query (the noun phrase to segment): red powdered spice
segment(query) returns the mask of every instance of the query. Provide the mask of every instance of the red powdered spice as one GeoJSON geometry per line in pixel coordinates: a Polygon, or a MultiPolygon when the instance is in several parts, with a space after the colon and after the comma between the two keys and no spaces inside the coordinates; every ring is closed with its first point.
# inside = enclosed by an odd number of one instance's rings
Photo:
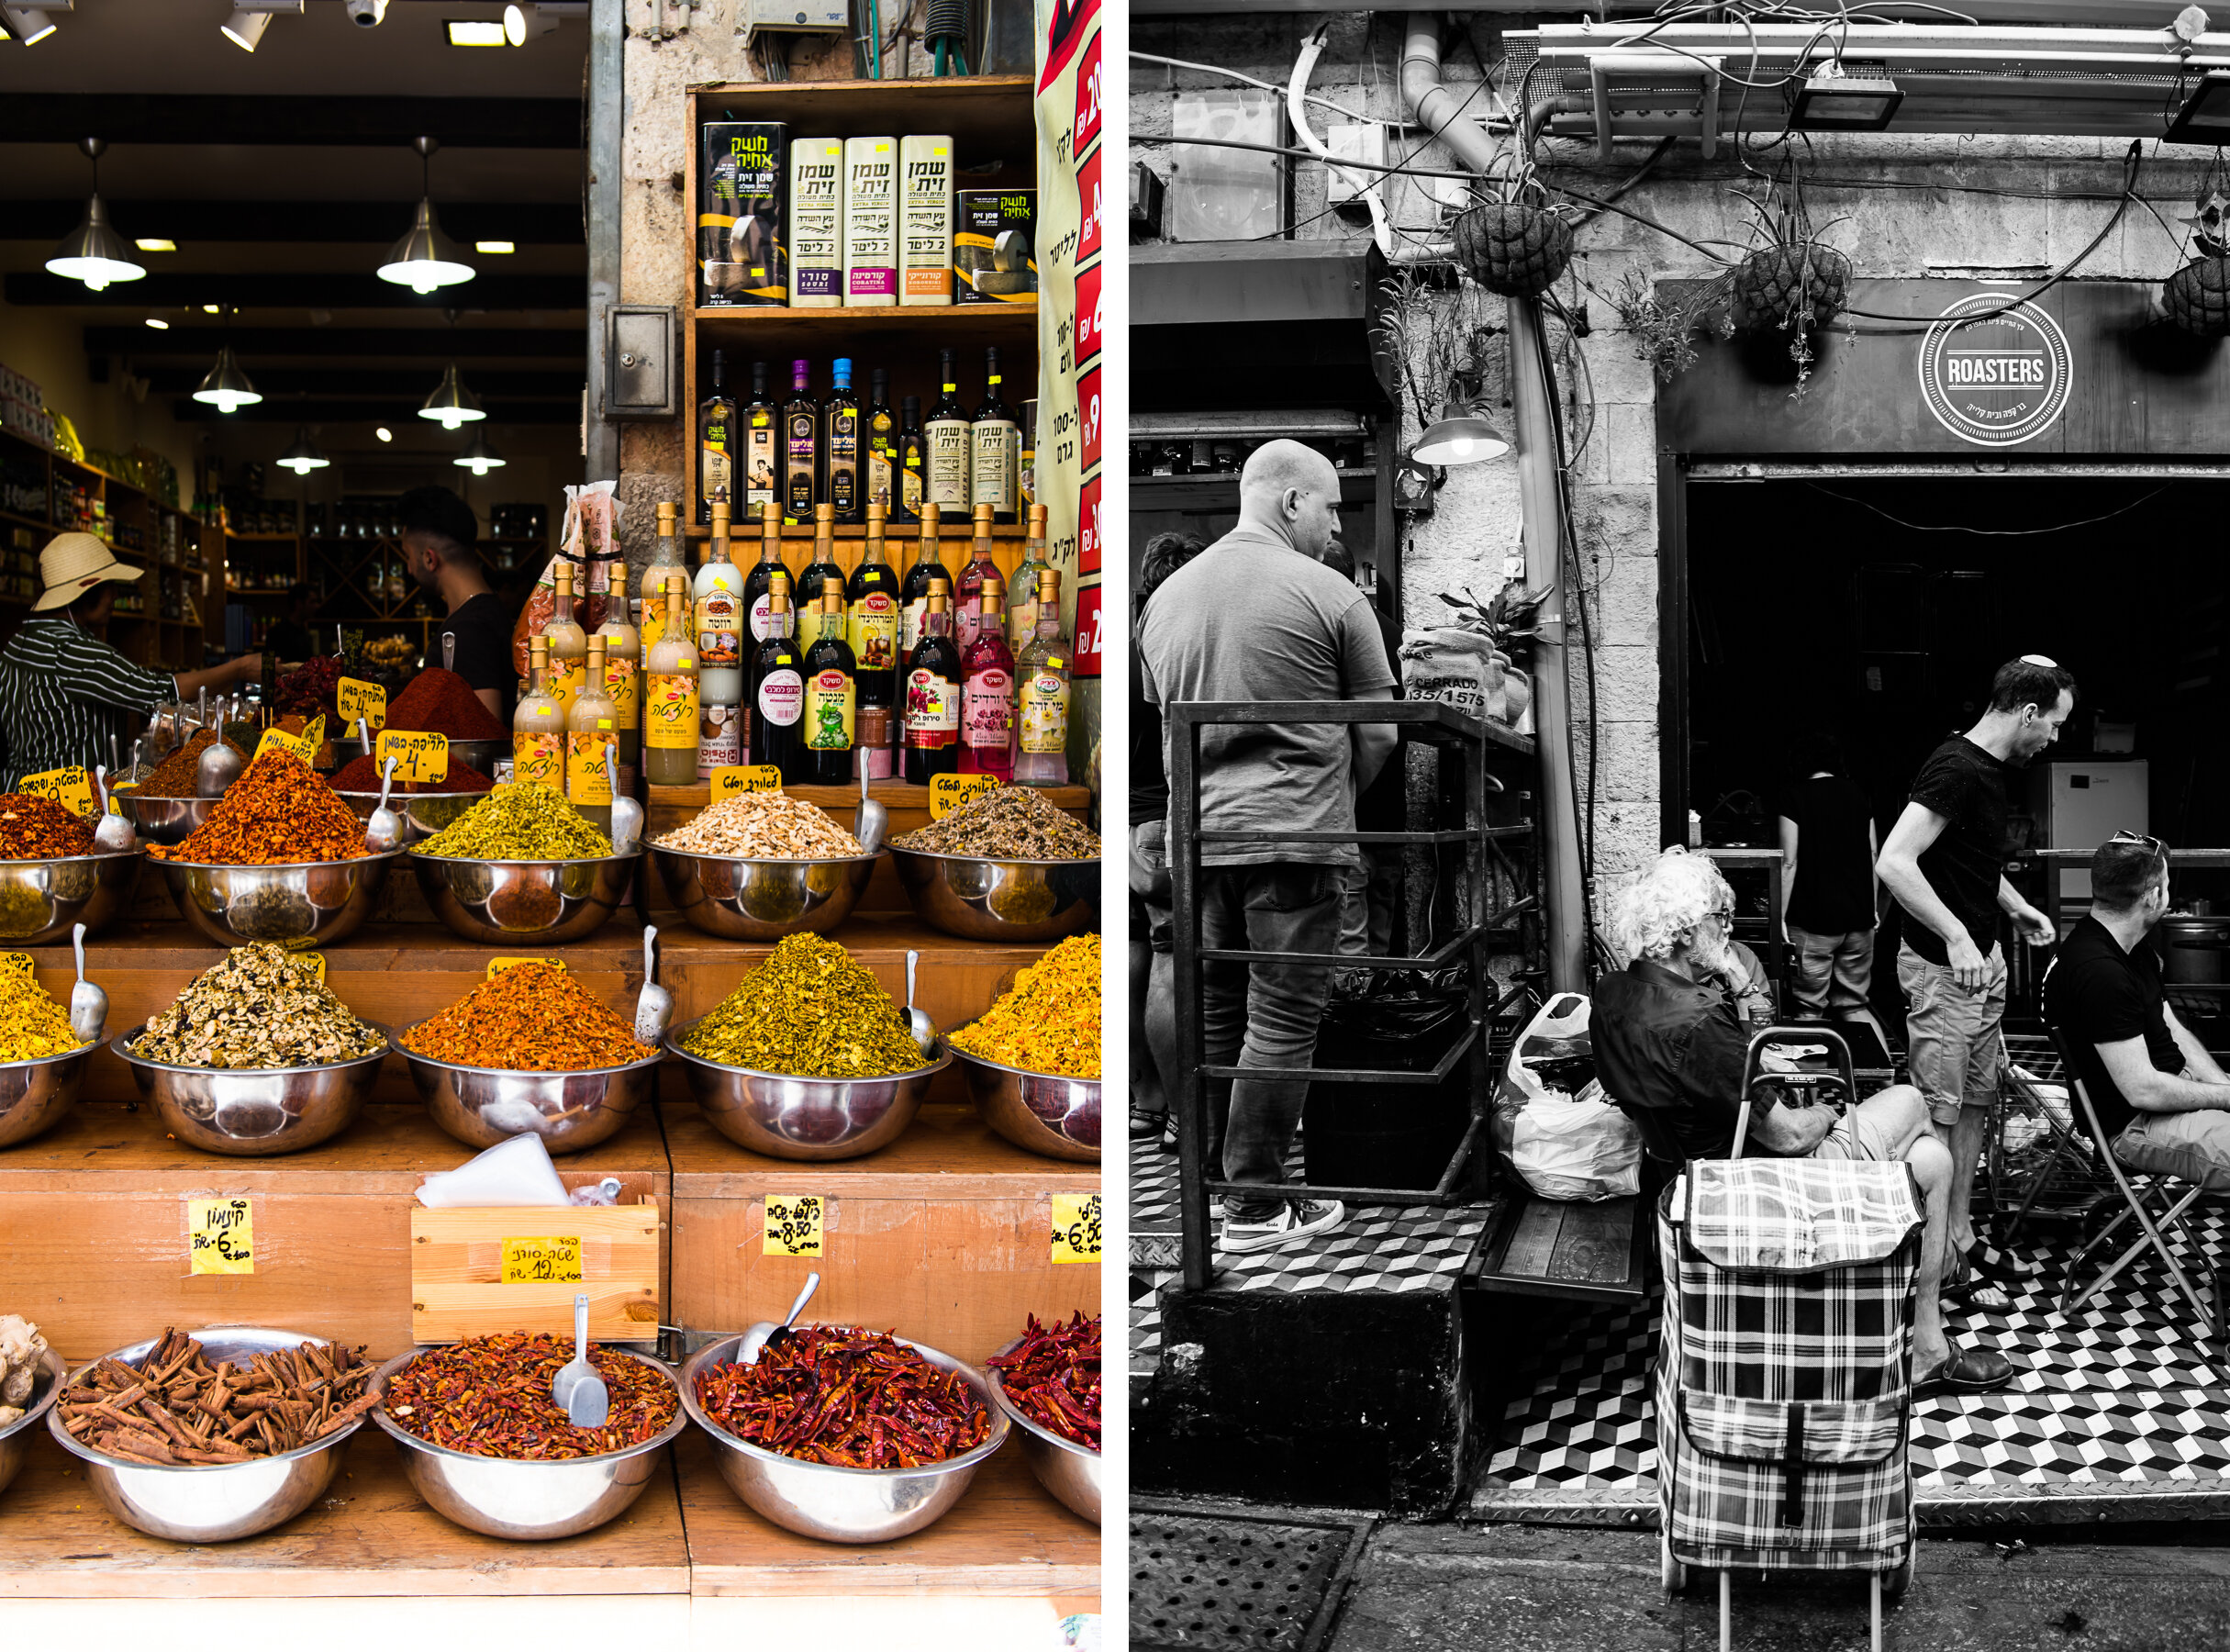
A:
{"type": "Polygon", "coordinates": [[[398,730],[440,733],[453,740],[493,740],[508,738],[510,731],[481,701],[461,675],[436,666],[421,671],[388,706],[385,726],[398,730]]]}
{"type": "MultiPolygon", "coordinates": [[[[494,780],[451,755],[446,777],[440,782],[409,783],[397,780],[391,790],[393,795],[429,793],[475,793],[492,790],[494,780]]],[[[380,765],[374,754],[356,758],[335,774],[329,784],[337,791],[376,795],[380,788],[380,765]]]]}

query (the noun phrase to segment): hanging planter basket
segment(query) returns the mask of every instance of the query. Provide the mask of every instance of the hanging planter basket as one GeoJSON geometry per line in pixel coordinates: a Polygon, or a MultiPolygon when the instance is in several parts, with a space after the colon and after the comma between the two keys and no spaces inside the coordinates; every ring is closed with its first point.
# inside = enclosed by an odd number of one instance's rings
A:
{"type": "Polygon", "coordinates": [[[2169,320],[2183,330],[2201,338],[2230,337],[2230,256],[2200,256],[2173,273],[2162,285],[2163,309],[2169,320]]]}
{"type": "Polygon", "coordinates": [[[1572,255],[1573,231],[1567,219],[1547,206],[1530,201],[1488,203],[1471,207],[1455,218],[1455,245],[1466,270],[1487,290],[1509,297],[1533,297],[1547,290],[1563,275],[1572,255]]]}
{"type": "Polygon", "coordinates": [[[1846,255],[1815,241],[1779,241],[1758,248],[1746,256],[1734,273],[1730,288],[1734,324],[1745,330],[1798,326],[1812,330],[1824,327],[1841,312],[1848,298],[1851,265],[1846,255]]]}

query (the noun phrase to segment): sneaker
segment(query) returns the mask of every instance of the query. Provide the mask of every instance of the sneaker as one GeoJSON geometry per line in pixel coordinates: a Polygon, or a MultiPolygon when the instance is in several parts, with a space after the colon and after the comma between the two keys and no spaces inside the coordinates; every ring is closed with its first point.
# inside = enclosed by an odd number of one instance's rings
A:
{"type": "Polygon", "coordinates": [[[1288,1204],[1274,1218],[1259,1222],[1243,1222],[1226,1218],[1218,1247],[1224,1252],[1237,1254],[1276,1248],[1288,1243],[1338,1228],[1344,1220],[1344,1206],[1335,1200],[1288,1204]]]}

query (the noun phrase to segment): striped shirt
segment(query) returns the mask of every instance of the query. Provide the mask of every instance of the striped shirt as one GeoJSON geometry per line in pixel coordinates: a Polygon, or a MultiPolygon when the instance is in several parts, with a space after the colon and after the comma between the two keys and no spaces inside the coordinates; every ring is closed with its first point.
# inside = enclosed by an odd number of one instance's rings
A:
{"type": "Polygon", "coordinates": [[[12,791],[24,776],[72,765],[90,767],[108,761],[106,736],[126,734],[124,712],[147,714],[176,694],[172,675],[135,665],[111,646],[89,635],[66,618],[28,619],[0,654],[0,731],[6,734],[6,754],[0,762],[0,784],[12,791]]]}

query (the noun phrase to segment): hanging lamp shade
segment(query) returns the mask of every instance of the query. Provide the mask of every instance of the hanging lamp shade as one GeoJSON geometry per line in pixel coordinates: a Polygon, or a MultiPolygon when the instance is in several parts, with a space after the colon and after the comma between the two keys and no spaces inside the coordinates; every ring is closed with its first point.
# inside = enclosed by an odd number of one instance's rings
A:
{"type": "Polygon", "coordinates": [[[193,394],[193,399],[217,407],[220,412],[229,414],[240,407],[259,403],[263,399],[240,366],[229,343],[222,345],[216,363],[193,394]]]}
{"type": "Polygon", "coordinates": [[[328,467],[331,461],[312,442],[306,426],[298,428],[295,442],[275,462],[281,466],[305,476],[312,471],[328,467]]]}
{"type": "Polygon", "coordinates": [[[377,273],[384,280],[408,286],[421,294],[429,294],[444,286],[470,281],[476,272],[463,261],[459,248],[440,229],[429,197],[420,199],[413,226],[392,248],[377,273]]]}
{"type": "Polygon", "coordinates": [[[1453,398],[1443,409],[1443,417],[1428,428],[1412,451],[1411,458],[1418,464],[1442,466],[1463,464],[1500,458],[1511,451],[1510,441],[1488,419],[1478,415],[1467,402],[1453,398]]]}
{"type": "Polygon", "coordinates": [[[472,441],[455,457],[452,463],[457,466],[469,469],[475,476],[484,476],[491,470],[504,467],[507,463],[486,440],[484,433],[476,431],[472,441]]]}
{"type": "Polygon", "coordinates": [[[132,251],[110,223],[97,186],[97,162],[106,146],[104,140],[90,138],[80,140],[80,148],[94,162],[94,187],[84,220],[61,241],[44,266],[51,273],[83,282],[92,291],[101,291],[112,283],[142,278],[148,272],[132,255],[132,251]]]}
{"type": "Polygon", "coordinates": [[[419,416],[440,422],[444,429],[453,430],[463,424],[484,419],[486,416],[474,396],[463,384],[457,367],[452,363],[447,367],[441,380],[419,410],[419,416]]]}

